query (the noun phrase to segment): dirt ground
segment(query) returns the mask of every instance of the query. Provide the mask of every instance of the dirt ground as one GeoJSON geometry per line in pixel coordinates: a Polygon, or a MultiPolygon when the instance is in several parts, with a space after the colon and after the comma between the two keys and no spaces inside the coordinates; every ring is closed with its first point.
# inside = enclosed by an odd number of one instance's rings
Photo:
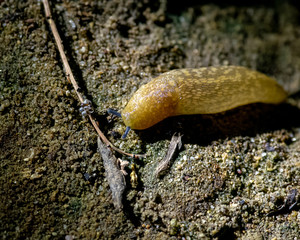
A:
{"type": "Polygon", "coordinates": [[[118,147],[128,152],[148,154],[145,159],[136,160],[116,154],[119,157],[130,162],[127,171],[123,211],[117,211],[113,204],[101,157],[97,150],[97,136],[90,123],[81,116],[79,102],[71,84],[67,81],[55,42],[44,13],[42,1],[24,1],[0,0],[0,203],[0,239],[252,239],[300,239],[300,214],[299,210],[300,176],[300,9],[296,1],[202,1],[171,1],[163,0],[51,1],[53,17],[58,26],[68,58],[82,92],[92,103],[95,117],[106,136],[118,147]],[[170,70],[191,67],[195,68],[221,65],[240,65],[257,70],[275,78],[290,94],[287,102],[279,105],[253,104],[214,115],[184,116],[167,119],[146,131],[131,131],[125,140],[119,139],[125,130],[123,120],[107,115],[107,109],[112,108],[121,111],[135,91],[153,77],[170,70]],[[157,165],[166,153],[171,137],[176,132],[183,134],[183,146],[163,176],[158,179],[154,174],[157,165]],[[136,182],[131,176],[135,165],[136,182]]]}

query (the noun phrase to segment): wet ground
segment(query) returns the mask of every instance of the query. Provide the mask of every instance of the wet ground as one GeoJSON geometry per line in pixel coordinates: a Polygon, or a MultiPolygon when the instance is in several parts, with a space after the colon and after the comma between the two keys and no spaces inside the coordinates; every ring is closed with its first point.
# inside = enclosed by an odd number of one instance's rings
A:
{"type": "Polygon", "coordinates": [[[55,1],[51,3],[53,17],[57,24],[73,71],[84,95],[92,101],[95,116],[102,130],[115,145],[131,153],[147,153],[146,159],[136,160],[117,155],[135,166],[137,180],[132,182],[130,167],[126,168],[127,189],[124,198],[124,211],[118,211],[114,208],[101,157],[97,150],[97,136],[90,123],[81,116],[78,99],[66,77],[53,37],[46,19],[41,1],[8,1],[0,1],[0,123],[0,235],[2,239],[299,239],[300,145],[300,104],[298,92],[300,88],[300,11],[295,1],[249,2],[242,4],[234,1],[226,3],[206,1],[201,5],[195,1],[55,1]],[[142,85],[164,72],[178,68],[216,66],[221,65],[240,65],[255,69],[275,78],[291,95],[286,103],[276,106],[253,104],[218,114],[170,118],[147,131],[131,131],[125,140],[119,139],[126,128],[121,119],[113,118],[106,113],[107,108],[122,110],[135,91],[142,85]],[[173,160],[169,169],[160,179],[154,175],[156,167],[166,153],[171,138],[175,131],[182,133],[183,148],[173,160]]]}

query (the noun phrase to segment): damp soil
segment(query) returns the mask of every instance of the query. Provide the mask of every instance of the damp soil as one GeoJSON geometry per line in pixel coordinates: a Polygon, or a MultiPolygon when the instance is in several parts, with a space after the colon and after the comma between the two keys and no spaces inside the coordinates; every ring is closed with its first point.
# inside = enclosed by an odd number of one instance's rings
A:
{"type": "Polygon", "coordinates": [[[0,207],[0,239],[287,239],[299,239],[300,214],[299,209],[300,177],[300,102],[298,93],[300,88],[300,9],[295,1],[205,1],[201,4],[196,1],[139,1],[129,0],[93,1],[89,0],[69,1],[51,1],[53,17],[58,26],[68,58],[82,92],[92,103],[95,117],[101,129],[116,146],[128,152],[148,154],[146,158],[139,160],[117,155],[131,164],[126,169],[127,188],[124,196],[123,211],[115,210],[101,157],[97,150],[97,135],[89,122],[81,116],[79,100],[66,77],[53,37],[46,19],[41,1],[19,1],[1,0],[0,5],[0,207]],[[255,69],[275,78],[291,95],[286,103],[276,106],[253,104],[215,115],[184,116],[168,119],[147,131],[131,131],[125,140],[119,139],[125,130],[122,120],[108,115],[106,109],[111,108],[121,111],[138,88],[163,72],[178,68],[216,66],[222,65],[240,65],[255,69]],[[172,136],[176,131],[182,134],[183,147],[171,162],[169,169],[158,179],[155,174],[155,169],[166,153],[172,136]]]}

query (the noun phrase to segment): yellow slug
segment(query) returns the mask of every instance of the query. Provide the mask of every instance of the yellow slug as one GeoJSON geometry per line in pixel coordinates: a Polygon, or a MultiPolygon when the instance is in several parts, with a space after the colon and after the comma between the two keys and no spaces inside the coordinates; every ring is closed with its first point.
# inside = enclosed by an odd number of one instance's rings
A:
{"type": "Polygon", "coordinates": [[[222,66],[220,67],[207,67],[196,69],[184,69],[174,70],[162,74],[141,87],[132,97],[121,114],[123,120],[127,127],[134,129],[145,129],[150,127],[164,119],[171,116],[197,114],[210,114],[222,112],[239,106],[257,102],[275,104],[282,102],[286,99],[287,94],[281,86],[273,79],[259,72],[240,66],[222,66]]]}

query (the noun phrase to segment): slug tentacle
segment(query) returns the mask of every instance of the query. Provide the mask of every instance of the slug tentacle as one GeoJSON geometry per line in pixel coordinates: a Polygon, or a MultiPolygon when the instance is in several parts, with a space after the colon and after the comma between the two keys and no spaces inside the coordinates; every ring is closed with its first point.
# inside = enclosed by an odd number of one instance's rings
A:
{"type": "Polygon", "coordinates": [[[211,67],[195,69],[182,69],[170,71],[159,76],[140,88],[132,97],[121,114],[123,120],[126,125],[133,129],[145,129],[150,127],[162,120],[168,117],[178,115],[203,114],[210,114],[225,111],[240,106],[257,102],[277,104],[286,100],[287,94],[281,86],[273,79],[263,74],[244,67],[236,66],[224,66],[222,67],[211,67]]]}
{"type": "Polygon", "coordinates": [[[110,114],[114,115],[118,117],[121,117],[121,113],[120,113],[117,111],[113,109],[110,109],[110,107],[107,111],[108,114],[110,114]]]}
{"type": "Polygon", "coordinates": [[[123,135],[122,134],[122,139],[125,139],[126,138],[128,134],[131,129],[129,126],[127,126],[125,131],[123,135]]]}

